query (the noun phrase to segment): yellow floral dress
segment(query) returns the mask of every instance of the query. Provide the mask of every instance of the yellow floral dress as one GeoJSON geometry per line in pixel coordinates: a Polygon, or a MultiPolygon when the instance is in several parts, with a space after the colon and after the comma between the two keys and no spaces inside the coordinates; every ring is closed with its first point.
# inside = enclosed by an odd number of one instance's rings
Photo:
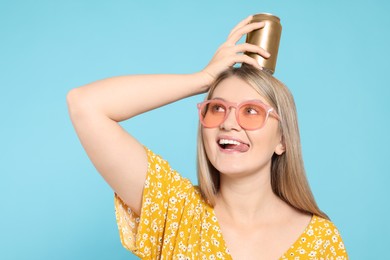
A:
{"type": "MultiPolygon", "coordinates": [[[[120,237],[123,246],[142,259],[232,259],[224,240],[216,217],[212,208],[203,199],[197,187],[192,185],[190,181],[180,176],[176,171],[172,170],[167,162],[147,149],[148,161],[148,170],[144,188],[141,217],[138,216],[115,194],[115,208],[120,237]]],[[[319,217],[314,216],[304,232],[280,259],[347,259],[345,248],[337,228],[329,221],[319,217]]]]}

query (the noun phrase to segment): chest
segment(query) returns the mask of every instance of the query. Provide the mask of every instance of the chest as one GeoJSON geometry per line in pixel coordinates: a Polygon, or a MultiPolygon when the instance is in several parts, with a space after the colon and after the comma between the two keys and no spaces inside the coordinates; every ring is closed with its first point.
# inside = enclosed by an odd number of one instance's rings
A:
{"type": "Polygon", "coordinates": [[[289,248],[295,241],[296,237],[290,236],[281,230],[270,228],[266,228],[255,230],[237,230],[230,228],[223,228],[223,237],[231,255],[234,260],[247,259],[262,259],[266,260],[268,259],[272,260],[279,259],[289,248]]]}

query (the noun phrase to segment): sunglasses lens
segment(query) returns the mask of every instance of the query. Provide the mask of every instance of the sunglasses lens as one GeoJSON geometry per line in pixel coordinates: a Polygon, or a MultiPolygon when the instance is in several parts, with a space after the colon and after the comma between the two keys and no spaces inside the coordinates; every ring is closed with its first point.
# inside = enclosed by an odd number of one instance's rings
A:
{"type": "Polygon", "coordinates": [[[240,125],[244,128],[249,130],[253,129],[257,129],[262,127],[265,121],[267,113],[265,109],[261,106],[257,104],[253,103],[248,103],[241,106],[238,113],[239,121],[240,125]]]}
{"type": "Polygon", "coordinates": [[[227,109],[225,105],[221,102],[216,100],[217,101],[213,101],[203,104],[201,110],[201,120],[204,126],[210,128],[219,126],[224,120],[227,109]]]}
{"type": "MultiPolygon", "coordinates": [[[[237,113],[238,118],[236,118],[237,121],[242,128],[248,130],[253,130],[261,128],[264,124],[267,117],[267,111],[262,105],[255,102],[247,102],[242,104],[237,107],[233,106],[238,110],[237,113]]],[[[218,127],[223,123],[226,118],[226,113],[229,113],[230,109],[229,105],[225,102],[218,100],[211,100],[203,103],[200,107],[200,119],[204,127],[211,128],[218,127]]]]}

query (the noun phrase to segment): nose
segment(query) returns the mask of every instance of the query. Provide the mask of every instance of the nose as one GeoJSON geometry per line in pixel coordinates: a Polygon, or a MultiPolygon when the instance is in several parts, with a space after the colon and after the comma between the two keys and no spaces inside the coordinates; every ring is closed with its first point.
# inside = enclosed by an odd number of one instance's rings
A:
{"type": "Polygon", "coordinates": [[[236,116],[236,108],[232,108],[232,106],[227,112],[228,114],[225,120],[220,126],[221,129],[228,131],[233,130],[237,130],[237,131],[241,130],[241,126],[238,123],[236,116]]]}

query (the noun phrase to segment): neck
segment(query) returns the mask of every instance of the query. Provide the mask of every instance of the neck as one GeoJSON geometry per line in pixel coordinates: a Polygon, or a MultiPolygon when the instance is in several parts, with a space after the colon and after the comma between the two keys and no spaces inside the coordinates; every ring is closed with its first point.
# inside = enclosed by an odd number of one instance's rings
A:
{"type": "Polygon", "coordinates": [[[279,214],[284,202],[272,192],[270,173],[266,174],[255,174],[243,177],[233,177],[220,174],[220,189],[217,196],[216,207],[216,211],[223,211],[225,216],[235,222],[244,222],[257,220],[261,219],[266,221],[273,218],[279,214]]]}

